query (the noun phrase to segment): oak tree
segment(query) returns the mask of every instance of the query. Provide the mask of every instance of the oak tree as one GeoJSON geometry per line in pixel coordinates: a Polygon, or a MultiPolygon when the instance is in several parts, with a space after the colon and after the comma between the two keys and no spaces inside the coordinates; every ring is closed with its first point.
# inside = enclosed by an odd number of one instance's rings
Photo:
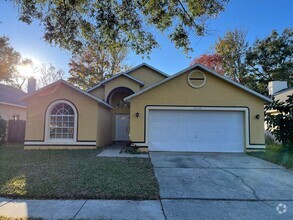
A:
{"type": "Polygon", "coordinates": [[[150,53],[152,49],[158,47],[158,43],[153,34],[157,31],[167,35],[177,48],[181,48],[186,52],[190,50],[190,35],[196,35],[201,36],[206,33],[206,20],[211,17],[214,17],[224,10],[229,0],[211,0],[207,1],[201,0],[113,0],[52,0],[12,0],[19,8],[19,19],[29,24],[35,19],[41,22],[44,27],[44,39],[51,44],[56,44],[64,48],[75,52],[79,50],[83,47],[95,43],[101,49],[105,49],[114,44],[119,43],[137,53],[142,55],[150,53]]]}

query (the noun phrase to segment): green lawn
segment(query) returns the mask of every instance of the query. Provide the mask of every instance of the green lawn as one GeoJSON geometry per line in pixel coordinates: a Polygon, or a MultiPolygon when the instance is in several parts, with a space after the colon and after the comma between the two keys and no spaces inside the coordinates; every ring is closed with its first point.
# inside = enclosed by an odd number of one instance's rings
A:
{"type": "Polygon", "coordinates": [[[273,163],[281,165],[287,168],[293,168],[293,150],[284,150],[284,148],[280,145],[270,145],[269,147],[268,145],[265,151],[263,151],[249,152],[248,154],[268,161],[273,163]]]}
{"type": "Polygon", "coordinates": [[[38,150],[24,151],[22,146],[0,146],[0,196],[4,197],[46,199],[135,199],[139,200],[148,199],[159,199],[158,185],[155,178],[150,160],[145,158],[99,158],[95,157],[99,151],[97,150],[38,150]]]}

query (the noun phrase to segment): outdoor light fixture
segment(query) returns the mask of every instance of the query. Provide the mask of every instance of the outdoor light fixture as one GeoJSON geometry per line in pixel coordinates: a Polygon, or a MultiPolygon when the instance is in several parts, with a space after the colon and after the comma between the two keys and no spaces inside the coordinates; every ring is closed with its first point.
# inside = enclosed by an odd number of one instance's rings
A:
{"type": "Polygon", "coordinates": [[[257,119],[261,118],[260,117],[260,115],[258,114],[254,117],[257,119]]]}
{"type": "Polygon", "coordinates": [[[135,114],[138,119],[139,116],[139,112],[138,112],[135,114]]]}

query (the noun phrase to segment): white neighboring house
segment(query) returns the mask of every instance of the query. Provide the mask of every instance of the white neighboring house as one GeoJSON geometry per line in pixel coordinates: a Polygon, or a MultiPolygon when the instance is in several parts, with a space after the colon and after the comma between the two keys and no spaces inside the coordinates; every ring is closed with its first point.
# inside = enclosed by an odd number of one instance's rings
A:
{"type": "MultiPolygon", "coordinates": [[[[288,81],[271,81],[273,82],[269,82],[268,87],[269,95],[274,96],[275,100],[279,100],[281,102],[286,102],[286,101],[288,98],[288,96],[293,94],[293,87],[289,87],[288,89],[287,82],[288,81]]],[[[268,112],[273,113],[277,113],[277,110],[271,110],[268,112]]]]}
{"type": "MultiPolygon", "coordinates": [[[[270,83],[269,81],[268,87],[269,95],[274,96],[275,100],[279,100],[281,102],[286,102],[286,101],[288,98],[288,96],[293,94],[293,87],[289,87],[288,89],[287,82],[288,81],[271,81],[270,83]]],[[[274,114],[278,114],[278,111],[274,109],[267,111],[267,113],[274,114]]],[[[270,132],[266,131],[266,135],[272,136],[272,134],[270,132]]],[[[265,121],[265,129],[267,129],[267,124],[265,121]]]]}

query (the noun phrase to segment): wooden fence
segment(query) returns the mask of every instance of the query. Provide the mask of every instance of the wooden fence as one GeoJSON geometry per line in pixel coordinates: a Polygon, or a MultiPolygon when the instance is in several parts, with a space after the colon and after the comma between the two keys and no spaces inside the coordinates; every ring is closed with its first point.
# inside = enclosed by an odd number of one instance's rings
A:
{"type": "Polygon", "coordinates": [[[26,121],[20,120],[9,120],[8,123],[8,136],[7,141],[10,143],[24,143],[25,133],[25,127],[26,121]]]}

